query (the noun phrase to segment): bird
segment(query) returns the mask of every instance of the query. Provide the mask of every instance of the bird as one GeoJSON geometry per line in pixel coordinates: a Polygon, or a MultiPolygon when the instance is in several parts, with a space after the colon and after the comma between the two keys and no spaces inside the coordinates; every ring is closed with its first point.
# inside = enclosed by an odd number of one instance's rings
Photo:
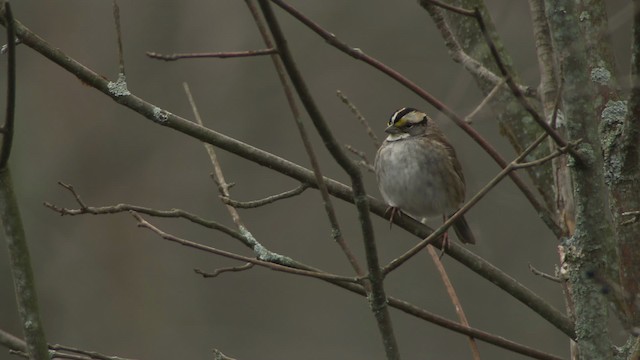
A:
{"type": "MultiPolygon", "coordinates": [[[[456,212],[465,200],[465,179],[455,151],[434,120],[423,112],[409,107],[403,107],[393,113],[388,121],[385,131],[388,135],[377,151],[374,166],[380,193],[391,211],[391,221],[398,210],[420,221],[441,214],[444,219],[456,212]]],[[[452,225],[459,240],[464,243],[475,244],[476,239],[464,216],[460,216],[452,225]]],[[[448,239],[445,232],[443,247],[448,246],[448,239]]]]}

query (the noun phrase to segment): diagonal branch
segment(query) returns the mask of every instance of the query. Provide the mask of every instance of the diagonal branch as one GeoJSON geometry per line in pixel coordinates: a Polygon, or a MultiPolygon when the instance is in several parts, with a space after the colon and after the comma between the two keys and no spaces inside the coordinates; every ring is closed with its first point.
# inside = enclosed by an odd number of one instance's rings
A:
{"type": "Polygon", "coordinates": [[[138,222],[138,227],[146,228],[150,230],[166,240],[177,243],[184,246],[211,253],[228,258],[254,264],[260,266],[273,270],[287,273],[311,277],[326,280],[332,280],[336,281],[358,283],[359,279],[351,277],[336,275],[324,272],[312,271],[304,270],[282,265],[272,262],[245,256],[229,252],[183,239],[170,234],[163,231],[146,221],[136,212],[132,211],[131,213],[138,222]]]}
{"type": "Polygon", "coordinates": [[[333,135],[309,91],[298,69],[268,0],[260,0],[259,3],[266,21],[269,27],[280,56],[290,78],[316,129],[320,135],[327,149],[336,161],[347,173],[351,179],[354,197],[354,203],[358,211],[368,267],[370,288],[366,289],[370,292],[369,298],[371,309],[377,321],[378,327],[382,337],[386,354],[388,359],[399,359],[400,355],[387,305],[387,298],[383,284],[384,278],[381,271],[374,237],[374,233],[369,212],[369,204],[362,179],[361,173],[357,165],[349,158],[333,135]]]}
{"type": "MultiPolygon", "coordinates": [[[[460,63],[466,70],[475,76],[491,83],[496,87],[500,85],[504,80],[499,76],[494,73],[477,60],[472,57],[465,52],[460,44],[447,24],[441,11],[437,11],[433,5],[455,11],[443,4],[432,0],[420,0],[419,3],[431,16],[440,33],[453,61],[460,63]]],[[[531,97],[537,97],[536,90],[530,87],[526,87],[521,85],[517,85],[521,93],[531,97]]],[[[461,15],[471,16],[475,15],[474,11],[464,10],[466,12],[461,15]]]]}
{"type": "MultiPolygon", "coordinates": [[[[484,20],[480,11],[476,8],[475,13],[475,17],[487,44],[492,54],[501,73],[512,92],[519,101],[525,110],[531,115],[534,120],[549,136],[559,147],[567,147],[568,143],[562,136],[555,131],[534,108],[529,102],[522,91],[517,85],[508,71],[490,35],[487,30],[484,20]]],[[[569,148],[569,153],[578,161],[582,161],[582,156],[573,149],[569,148]]]]}
{"type": "Polygon", "coordinates": [[[274,195],[262,199],[251,201],[245,201],[247,202],[233,200],[227,197],[221,196],[221,200],[226,204],[231,206],[235,208],[255,208],[270,204],[280,200],[290,198],[302,194],[305,190],[309,188],[309,185],[303,183],[294,189],[290,190],[274,195]]]}
{"type": "MultiPolygon", "coordinates": [[[[348,245],[344,238],[332,201],[327,190],[326,186],[322,180],[323,176],[318,160],[302,120],[300,112],[294,98],[294,94],[289,84],[283,62],[280,56],[272,55],[272,60],[277,74],[286,98],[299,134],[308,157],[317,182],[319,191],[323,201],[324,209],[332,229],[332,234],[334,239],[345,255],[354,270],[360,277],[364,276],[364,272],[355,255],[348,245]]],[[[251,13],[266,46],[273,48],[274,44],[270,36],[266,25],[260,16],[253,0],[244,0],[251,13]]]]}
{"type": "Polygon", "coordinates": [[[269,48],[267,49],[263,49],[246,51],[224,52],[189,53],[176,53],[167,55],[154,52],[146,52],[146,55],[150,58],[167,61],[175,61],[181,59],[206,58],[216,58],[223,59],[230,58],[253,57],[267,55],[271,55],[277,53],[277,49],[269,48]]]}

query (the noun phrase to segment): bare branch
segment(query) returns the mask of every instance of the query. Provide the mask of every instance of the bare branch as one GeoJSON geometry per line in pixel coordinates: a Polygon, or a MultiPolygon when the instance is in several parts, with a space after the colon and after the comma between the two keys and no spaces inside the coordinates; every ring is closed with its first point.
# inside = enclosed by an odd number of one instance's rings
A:
{"type": "MultiPolygon", "coordinates": [[[[280,46],[278,56],[274,55],[271,57],[277,74],[282,87],[299,134],[308,157],[323,201],[324,208],[332,230],[333,237],[354,270],[359,277],[364,276],[364,272],[355,255],[345,240],[327,188],[323,181],[323,177],[321,169],[301,117],[300,112],[296,104],[293,91],[287,79],[287,71],[283,63],[282,54],[279,52],[284,50],[280,46]]],[[[260,16],[253,0],[244,0],[267,47],[275,47],[274,41],[269,34],[266,24],[260,16]]]]}
{"type": "Polygon", "coordinates": [[[366,169],[368,171],[372,173],[376,173],[374,167],[370,162],[367,157],[365,153],[359,150],[354,148],[351,145],[347,144],[345,146],[346,149],[362,159],[357,163],[366,169]]]}
{"type": "Polygon", "coordinates": [[[127,204],[119,204],[111,206],[97,207],[87,206],[82,200],[71,184],[70,185],[59,182],[60,185],[71,192],[80,206],[78,209],[74,209],[59,207],[53,204],[46,202],[43,204],[47,207],[63,216],[66,215],[74,216],[86,214],[98,215],[103,214],[115,214],[133,211],[156,217],[171,218],[182,218],[190,221],[196,224],[215,230],[222,232],[242,242],[248,246],[247,238],[242,234],[214,221],[204,219],[196,215],[180,209],[162,210],[127,204]]]}
{"type": "Polygon", "coordinates": [[[150,230],[166,240],[177,243],[181,245],[236,260],[247,262],[277,271],[325,280],[330,280],[357,283],[360,281],[356,278],[337,275],[325,272],[311,271],[298,269],[263,260],[253,258],[229,252],[194,242],[174,236],[163,231],[146,221],[135,211],[131,211],[131,213],[138,222],[138,226],[150,230]]]}
{"type": "MultiPolygon", "coordinates": [[[[470,326],[458,296],[440,258],[438,253],[433,246],[427,246],[427,249],[438,271],[453,305],[459,320],[461,324],[468,327],[470,326]]],[[[480,360],[479,350],[476,342],[473,337],[469,337],[468,340],[474,360],[480,360]]]]}
{"type": "Polygon", "coordinates": [[[146,55],[150,58],[167,61],[173,61],[181,59],[204,58],[218,58],[222,59],[231,58],[254,57],[259,56],[276,54],[278,50],[271,48],[263,49],[246,51],[226,52],[216,52],[194,53],[185,53],[163,54],[152,52],[146,52],[146,55]]]}
{"type": "Polygon", "coordinates": [[[366,130],[367,135],[372,139],[375,149],[379,148],[381,144],[380,140],[372,129],[369,123],[353,103],[349,100],[347,96],[343,94],[340,90],[337,90],[337,95],[343,103],[347,105],[350,110],[355,116],[360,123],[366,130]]]}
{"type": "Polygon", "coordinates": [[[254,208],[259,207],[276,202],[276,201],[296,196],[301,194],[310,187],[308,184],[302,184],[294,189],[286,191],[282,193],[270,196],[262,199],[251,201],[244,202],[240,201],[233,200],[227,197],[220,196],[221,200],[226,204],[232,206],[236,208],[254,208]]]}
{"type": "MultiPolygon", "coordinates": [[[[517,85],[508,71],[497,49],[493,40],[488,32],[481,13],[477,8],[475,12],[475,17],[484,36],[486,42],[507,84],[515,96],[519,101],[525,110],[531,115],[534,120],[554,141],[559,147],[563,148],[567,146],[568,142],[549,125],[545,120],[534,108],[525,97],[523,92],[517,85]]],[[[578,161],[583,161],[581,155],[569,147],[568,152],[578,161]]]]}
{"type": "Polygon", "coordinates": [[[446,3],[436,0],[423,0],[419,3],[424,6],[425,3],[429,3],[442,8],[456,13],[461,15],[468,16],[473,16],[474,14],[473,10],[463,9],[465,8],[456,7],[446,3]]]}
{"type": "Polygon", "coordinates": [[[558,277],[543,272],[537,269],[532,265],[529,262],[529,270],[534,274],[551,281],[559,283],[564,283],[564,281],[558,277]]]}
{"type": "Polygon", "coordinates": [[[471,124],[473,120],[473,117],[484,108],[486,107],[496,94],[498,94],[499,91],[505,83],[503,79],[502,81],[497,84],[490,92],[472,112],[467,115],[464,119],[468,124],[471,124]]]}
{"type": "Polygon", "coordinates": [[[259,3],[276,45],[281,59],[290,79],[322,140],[334,159],[350,177],[354,194],[354,203],[358,211],[360,225],[363,238],[369,275],[369,284],[365,285],[370,293],[369,298],[371,310],[375,316],[382,339],[387,358],[391,360],[400,358],[399,350],[387,304],[388,299],[384,287],[384,277],[380,268],[374,232],[369,213],[369,204],[359,168],[346,154],[334,136],[316,104],[301,75],[290,51],[283,33],[271,7],[269,0],[260,0],[259,3]]]}
{"type": "Polygon", "coordinates": [[[119,74],[124,77],[125,75],[125,70],[123,48],[122,37],[120,17],[120,12],[119,7],[117,3],[117,0],[113,0],[112,6],[113,8],[113,14],[116,32],[117,37],[118,55],[119,70],[119,74]]]}
{"type": "MultiPolygon", "coordinates": [[[[134,360],[134,359],[118,357],[118,356],[105,355],[97,352],[84,350],[68,346],[56,344],[55,345],[51,345],[48,347],[52,350],[69,352],[85,356],[91,359],[106,360],[134,360]]],[[[82,357],[83,359],[86,357],[82,357]]]]}

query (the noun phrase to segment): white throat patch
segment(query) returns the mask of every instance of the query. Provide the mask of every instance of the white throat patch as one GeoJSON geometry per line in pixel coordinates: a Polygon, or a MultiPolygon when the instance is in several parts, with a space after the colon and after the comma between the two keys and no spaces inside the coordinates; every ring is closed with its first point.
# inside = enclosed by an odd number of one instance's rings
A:
{"type": "Polygon", "coordinates": [[[410,136],[410,134],[406,133],[401,133],[399,134],[391,134],[387,136],[386,141],[392,142],[404,139],[410,136]]]}

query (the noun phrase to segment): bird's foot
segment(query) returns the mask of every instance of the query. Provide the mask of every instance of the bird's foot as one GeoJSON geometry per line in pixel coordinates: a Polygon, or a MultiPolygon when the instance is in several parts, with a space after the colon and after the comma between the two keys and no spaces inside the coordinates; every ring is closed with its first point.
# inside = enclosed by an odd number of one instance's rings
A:
{"type": "Polygon", "coordinates": [[[389,220],[389,227],[391,230],[393,223],[393,221],[397,214],[398,217],[401,217],[402,213],[400,209],[397,207],[393,206],[389,206],[385,212],[385,217],[387,213],[390,213],[389,220]]]}

